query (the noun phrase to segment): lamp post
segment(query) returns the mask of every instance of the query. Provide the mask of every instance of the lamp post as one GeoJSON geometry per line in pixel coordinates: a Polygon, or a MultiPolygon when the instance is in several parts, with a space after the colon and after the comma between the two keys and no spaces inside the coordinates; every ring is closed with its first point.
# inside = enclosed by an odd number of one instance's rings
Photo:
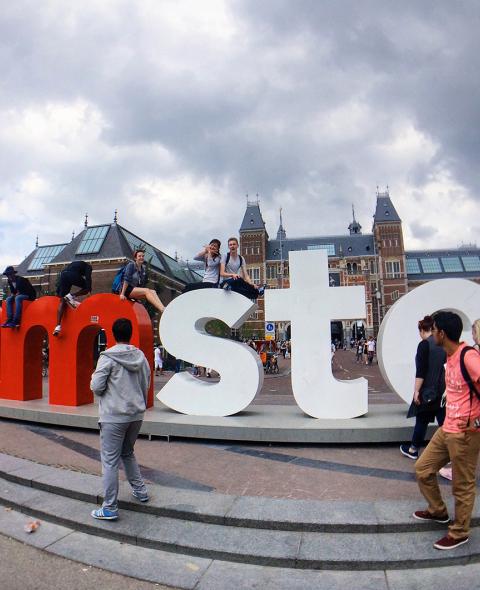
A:
{"type": "Polygon", "coordinates": [[[378,285],[375,292],[375,296],[377,304],[377,311],[378,323],[377,336],[380,327],[381,321],[381,309],[380,302],[382,297],[381,292],[378,288],[378,285]]]}

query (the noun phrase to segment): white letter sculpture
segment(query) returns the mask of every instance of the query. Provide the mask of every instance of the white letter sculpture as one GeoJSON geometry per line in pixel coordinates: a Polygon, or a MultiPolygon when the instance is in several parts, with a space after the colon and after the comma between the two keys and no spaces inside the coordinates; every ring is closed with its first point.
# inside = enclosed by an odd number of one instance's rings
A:
{"type": "Polygon", "coordinates": [[[330,320],[357,319],[366,317],[364,287],[329,287],[328,264],[327,252],[320,250],[289,252],[291,288],[282,290],[267,290],[265,294],[265,319],[269,321],[291,320],[292,358],[291,368],[293,393],[297,403],[306,414],[318,418],[335,419],[352,418],[368,413],[368,382],[363,378],[346,381],[339,381],[334,378],[331,371],[331,335],[330,320]]]}
{"type": "Polygon", "coordinates": [[[263,367],[258,354],[245,344],[222,338],[212,336],[205,331],[205,324],[212,319],[220,319],[232,328],[240,327],[257,306],[240,294],[219,289],[207,289],[188,292],[173,300],[166,308],[161,320],[160,329],[162,343],[172,355],[198,365],[215,369],[220,375],[220,383],[207,383],[194,378],[189,372],[175,374],[157,395],[158,399],[168,407],[184,414],[204,416],[228,416],[239,412],[249,405],[263,385],[263,367]]]}
{"type": "Polygon", "coordinates": [[[382,323],[378,336],[379,364],[382,375],[387,384],[404,400],[408,403],[412,402],[414,388],[415,370],[415,364],[414,360],[419,340],[418,321],[424,317],[442,309],[453,311],[461,316],[464,326],[464,332],[462,339],[471,341],[471,326],[474,320],[480,317],[480,286],[472,281],[461,279],[442,279],[423,284],[399,299],[389,310],[382,323]]]}

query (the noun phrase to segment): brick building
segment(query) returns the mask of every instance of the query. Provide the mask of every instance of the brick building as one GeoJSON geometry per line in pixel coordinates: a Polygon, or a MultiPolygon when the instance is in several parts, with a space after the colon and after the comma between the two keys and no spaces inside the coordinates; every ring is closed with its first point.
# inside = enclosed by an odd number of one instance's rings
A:
{"type": "MultiPolygon", "coordinates": [[[[250,275],[256,284],[267,284],[269,288],[289,288],[289,272],[288,255],[290,251],[321,249],[327,250],[329,264],[330,286],[364,285],[365,291],[366,319],[332,322],[332,338],[347,338],[358,333],[377,334],[380,321],[395,301],[415,287],[429,280],[444,278],[466,278],[480,283],[480,250],[475,246],[438,250],[405,251],[401,220],[387,191],[376,194],[376,206],[371,234],[363,234],[361,226],[355,218],[355,212],[345,235],[288,238],[281,218],[275,239],[270,239],[263,219],[258,201],[248,202],[240,230],[240,252],[244,257],[250,275]]],[[[245,326],[245,334],[263,337],[264,329],[264,301],[261,297],[258,301],[258,309],[245,326]]],[[[289,338],[289,323],[277,323],[278,338],[289,338]]]]}
{"type": "MultiPolygon", "coordinates": [[[[84,260],[92,264],[92,293],[110,292],[114,276],[121,266],[132,259],[133,250],[141,246],[146,252],[145,259],[149,268],[149,287],[155,289],[163,303],[167,304],[175,297],[180,294],[187,283],[201,280],[201,276],[194,271],[182,265],[176,260],[117,223],[116,216],[112,224],[89,226],[86,218],[84,230],[77,236],[72,238],[70,242],[50,245],[38,245],[38,240],[35,248],[20,264],[15,267],[18,274],[28,278],[34,286],[39,296],[55,294],[57,281],[60,273],[73,260],[84,260]]],[[[159,318],[154,316],[153,323],[155,329],[159,318]]]]}

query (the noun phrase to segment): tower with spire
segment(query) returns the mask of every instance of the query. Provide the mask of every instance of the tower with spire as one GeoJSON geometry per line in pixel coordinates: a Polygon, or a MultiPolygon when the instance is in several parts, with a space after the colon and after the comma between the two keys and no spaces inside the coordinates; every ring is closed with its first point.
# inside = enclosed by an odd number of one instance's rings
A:
{"type": "Polygon", "coordinates": [[[361,231],[362,227],[355,217],[355,211],[353,203],[352,205],[352,221],[348,227],[348,228],[350,235],[359,235],[363,232],[361,231]]]}
{"type": "MultiPolygon", "coordinates": [[[[257,284],[264,284],[266,281],[266,269],[267,247],[269,238],[263,218],[261,213],[259,195],[257,194],[255,200],[249,200],[247,195],[247,204],[245,213],[239,230],[240,240],[240,254],[244,257],[247,269],[252,280],[257,284]]],[[[260,335],[264,332],[264,314],[263,297],[258,303],[257,317],[252,326],[260,335]]]]}
{"type": "Polygon", "coordinates": [[[388,184],[385,191],[381,192],[377,186],[376,201],[376,207],[373,225],[373,235],[378,267],[378,283],[376,287],[377,298],[381,308],[376,310],[376,314],[383,318],[386,312],[399,298],[408,292],[408,287],[406,267],[406,260],[403,237],[402,222],[396,210],[390,197],[388,184]]]}

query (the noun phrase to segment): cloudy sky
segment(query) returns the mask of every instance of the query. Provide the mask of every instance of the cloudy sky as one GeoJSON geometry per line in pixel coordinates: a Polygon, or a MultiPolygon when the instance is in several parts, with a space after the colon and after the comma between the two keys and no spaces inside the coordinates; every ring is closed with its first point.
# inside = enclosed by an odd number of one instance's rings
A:
{"type": "Polygon", "coordinates": [[[17,263],[33,249],[37,233],[41,244],[63,242],[82,229],[86,210],[91,224],[110,222],[117,208],[120,223],[167,252],[189,258],[210,237],[226,238],[238,229],[245,211],[246,192],[254,199],[257,192],[270,235],[276,234],[280,206],[288,236],[342,234],[350,222],[352,202],[364,230],[370,232],[377,184],[382,191],[386,185],[403,222],[407,248],[455,247],[462,242],[475,242],[480,232],[480,80],[480,5],[478,1],[298,0],[142,0],[16,1],[2,4],[0,23],[0,264],[17,263]]]}

